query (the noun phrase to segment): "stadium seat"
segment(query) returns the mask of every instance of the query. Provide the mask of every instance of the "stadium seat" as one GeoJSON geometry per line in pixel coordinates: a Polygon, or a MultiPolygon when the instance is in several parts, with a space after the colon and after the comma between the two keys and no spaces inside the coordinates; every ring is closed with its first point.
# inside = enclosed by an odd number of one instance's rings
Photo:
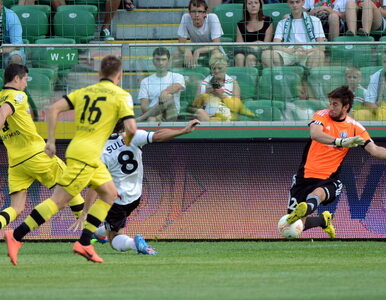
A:
{"type": "Polygon", "coordinates": [[[30,6],[13,6],[14,9],[20,20],[22,26],[23,32],[23,38],[28,40],[29,42],[33,43],[36,39],[45,38],[49,31],[49,23],[47,14],[41,10],[36,8],[32,5],[30,6]]]}
{"type": "Polygon", "coordinates": [[[367,88],[369,84],[370,78],[371,74],[372,75],[383,68],[382,66],[373,66],[369,67],[364,67],[360,68],[362,76],[362,81],[361,85],[365,88],[367,88]]]}
{"type": "Polygon", "coordinates": [[[370,36],[340,36],[336,38],[335,37],[334,42],[369,42],[369,45],[355,45],[351,44],[339,45],[332,45],[330,51],[331,49],[331,59],[334,64],[348,66],[352,65],[357,67],[372,66],[377,64],[377,59],[376,55],[374,55],[371,43],[374,41],[374,38],[370,36]]]}
{"type": "Polygon", "coordinates": [[[322,101],[327,101],[327,94],[336,88],[341,86],[345,84],[345,78],[344,69],[340,66],[336,67],[330,66],[320,67],[312,68],[308,77],[307,82],[311,92],[314,97],[322,101]]]}
{"type": "Polygon", "coordinates": [[[213,8],[213,12],[217,15],[219,19],[224,33],[223,37],[226,38],[228,37],[232,39],[232,41],[236,41],[236,30],[238,22],[243,19],[243,4],[239,3],[233,4],[224,4],[218,5],[213,8]]]}
{"type": "Polygon", "coordinates": [[[294,102],[290,103],[287,104],[287,108],[286,115],[287,120],[299,121],[303,121],[310,120],[315,112],[315,110],[311,107],[313,106],[308,103],[309,100],[295,100],[294,102]]]}
{"type": "Polygon", "coordinates": [[[260,77],[258,85],[258,99],[265,99],[283,101],[291,101],[300,97],[302,85],[301,81],[301,77],[297,74],[293,72],[285,72],[272,70],[269,72],[267,72],[260,77]]]}
{"type": "Polygon", "coordinates": [[[11,7],[17,5],[19,1],[17,0],[3,0],[3,5],[7,8],[11,9],[11,7]]]}
{"type": "Polygon", "coordinates": [[[282,111],[277,107],[272,105],[271,101],[251,100],[249,100],[244,102],[245,107],[252,111],[256,115],[256,119],[259,121],[278,121],[283,120],[283,118],[282,111]]]}
{"type": "Polygon", "coordinates": [[[56,36],[74,39],[77,43],[87,43],[93,39],[96,28],[95,18],[89,11],[81,10],[74,8],[63,11],[59,11],[55,14],[54,19],[54,31],[56,36]]]}
{"type": "MultiPolygon", "coordinates": [[[[254,74],[249,74],[246,69],[244,72],[233,70],[231,69],[233,68],[228,68],[227,72],[228,76],[229,74],[235,81],[236,79],[240,87],[241,99],[244,100],[257,97],[257,73],[254,74]]],[[[256,73],[258,69],[253,69],[256,70],[256,73]]]]}
{"type": "MultiPolygon", "coordinates": [[[[75,5],[92,5],[96,6],[101,9],[104,9],[106,0],[74,0],[71,2],[75,5]]],[[[47,0],[45,1],[49,1],[51,0],[47,0]]]]}
{"type": "Polygon", "coordinates": [[[41,70],[31,68],[28,77],[28,89],[38,109],[43,109],[45,106],[53,96],[53,83],[48,76],[45,75],[45,73],[40,71],[41,70]]]}
{"type": "Polygon", "coordinates": [[[96,18],[98,11],[98,7],[94,5],[85,5],[87,4],[82,5],[78,4],[79,5],[62,5],[57,8],[57,12],[59,12],[71,10],[85,10],[93,14],[94,18],[96,18]]]}
{"type": "Polygon", "coordinates": [[[301,77],[303,77],[304,73],[304,68],[301,66],[276,66],[278,67],[266,68],[262,69],[262,75],[269,75],[285,73],[295,73],[301,77]]]}
{"type": "Polygon", "coordinates": [[[186,102],[190,105],[193,101],[198,91],[198,87],[200,86],[201,82],[206,76],[201,73],[188,69],[184,69],[180,68],[182,69],[172,69],[173,72],[179,73],[183,75],[185,80],[185,90],[181,92],[180,101],[186,102]]]}
{"type": "Polygon", "coordinates": [[[183,74],[183,75],[188,74],[188,75],[192,73],[199,73],[206,77],[207,76],[210,74],[210,70],[208,67],[198,66],[196,67],[191,69],[183,68],[175,68],[171,69],[171,71],[176,73],[183,74]]]}
{"type": "Polygon", "coordinates": [[[15,12],[16,12],[19,10],[23,10],[26,8],[32,9],[36,9],[41,11],[45,13],[49,19],[51,12],[51,7],[48,5],[42,5],[36,4],[34,5],[15,5],[10,8],[15,12]]]}
{"type": "Polygon", "coordinates": [[[266,16],[270,16],[273,20],[275,28],[277,24],[283,18],[285,14],[290,14],[290,10],[287,3],[272,3],[270,4],[264,4],[263,7],[263,14],[266,16]]]}

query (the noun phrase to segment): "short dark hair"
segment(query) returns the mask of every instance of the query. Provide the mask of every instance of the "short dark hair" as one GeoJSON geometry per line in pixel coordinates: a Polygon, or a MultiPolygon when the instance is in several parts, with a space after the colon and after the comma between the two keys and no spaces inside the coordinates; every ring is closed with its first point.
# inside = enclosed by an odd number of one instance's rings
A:
{"type": "Polygon", "coordinates": [[[101,63],[100,69],[100,73],[102,77],[107,78],[114,76],[121,72],[122,66],[122,61],[118,58],[116,56],[110,55],[105,57],[104,57],[101,63]]]}
{"type": "Polygon", "coordinates": [[[198,7],[202,5],[202,7],[203,5],[206,11],[208,8],[208,6],[205,0],[190,0],[189,4],[188,9],[191,10],[192,6],[198,7]]]}
{"type": "Polygon", "coordinates": [[[153,55],[153,59],[156,55],[161,56],[165,55],[169,58],[167,59],[170,59],[170,53],[168,49],[163,47],[159,47],[155,49],[154,48],[153,55]]]}
{"type": "Polygon", "coordinates": [[[19,64],[11,63],[6,68],[4,72],[4,84],[11,82],[16,76],[23,77],[27,74],[29,73],[29,72],[28,68],[24,65],[19,64]]]}
{"type": "Polygon", "coordinates": [[[337,88],[332,91],[328,94],[328,98],[336,99],[340,99],[341,102],[343,106],[348,105],[349,105],[349,108],[347,112],[350,112],[351,109],[353,104],[354,95],[347,85],[343,85],[343,86],[337,88]]]}

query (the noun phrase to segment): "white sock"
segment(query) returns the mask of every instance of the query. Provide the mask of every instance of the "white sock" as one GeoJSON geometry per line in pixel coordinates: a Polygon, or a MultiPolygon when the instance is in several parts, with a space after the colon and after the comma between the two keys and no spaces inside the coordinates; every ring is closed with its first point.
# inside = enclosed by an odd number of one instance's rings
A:
{"type": "Polygon", "coordinates": [[[114,237],[112,241],[112,248],[118,251],[125,252],[131,249],[136,250],[135,244],[133,239],[126,235],[121,234],[114,237]]]}

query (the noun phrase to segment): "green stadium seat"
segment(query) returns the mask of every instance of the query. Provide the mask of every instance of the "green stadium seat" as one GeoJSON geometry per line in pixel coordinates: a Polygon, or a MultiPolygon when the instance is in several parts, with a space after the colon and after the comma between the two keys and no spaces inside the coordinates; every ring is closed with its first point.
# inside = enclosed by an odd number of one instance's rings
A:
{"type": "Polygon", "coordinates": [[[197,67],[189,69],[187,68],[174,68],[170,70],[173,72],[178,73],[183,75],[188,74],[188,75],[192,73],[200,73],[204,76],[206,77],[207,76],[210,74],[210,70],[208,67],[198,66],[197,67]]]}
{"type": "Polygon", "coordinates": [[[344,69],[340,66],[336,67],[330,66],[326,66],[322,67],[316,67],[311,69],[307,81],[310,90],[313,96],[317,99],[323,101],[327,101],[327,94],[336,88],[341,86],[345,84],[345,78],[344,69]]]}
{"type": "Polygon", "coordinates": [[[34,5],[15,5],[10,8],[15,12],[16,12],[19,10],[23,10],[26,8],[32,9],[36,9],[41,11],[46,14],[49,19],[51,12],[51,7],[48,5],[42,5],[36,4],[34,5]]]}
{"type": "Polygon", "coordinates": [[[236,41],[236,30],[238,22],[243,19],[243,4],[239,3],[235,3],[233,4],[224,4],[218,5],[213,8],[213,12],[217,15],[219,19],[224,33],[223,38],[232,38],[232,41],[236,41]]]}
{"type": "Polygon", "coordinates": [[[368,67],[364,67],[360,68],[362,76],[362,81],[361,85],[365,88],[367,88],[369,84],[370,78],[371,74],[372,75],[383,68],[383,66],[372,66],[368,67]]]}
{"type": "Polygon", "coordinates": [[[330,49],[331,53],[331,59],[334,64],[338,65],[342,65],[349,66],[351,65],[359,67],[370,66],[377,64],[377,58],[373,51],[373,47],[370,43],[374,41],[374,38],[370,36],[340,36],[334,39],[334,41],[339,42],[369,42],[369,45],[354,45],[348,43],[344,45],[332,45],[330,49]]]}
{"type": "Polygon", "coordinates": [[[59,11],[55,14],[54,19],[54,31],[56,36],[74,39],[77,43],[87,43],[93,39],[96,28],[95,18],[94,18],[93,14],[88,11],[84,10],[79,10],[74,8],[63,11],[59,11]]]}
{"type": "Polygon", "coordinates": [[[314,115],[315,111],[312,104],[308,103],[311,100],[295,100],[294,102],[290,103],[287,104],[287,115],[286,113],[287,120],[292,119],[290,120],[299,121],[304,121],[311,120],[312,116],[314,115]]]}
{"type": "Polygon", "coordinates": [[[252,98],[257,98],[257,76],[255,75],[250,75],[246,72],[242,73],[243,72],[231,72],[233,71],[228,69],[227,74],[231,76],[235,81],[236,79],[240,87],[241,99],[244,100],[252,98]]]}
{"type": "Polygon", "coordinates": [[[14,9],[20,20],[22,26],[23,32],[23,39],[27,39],[29,42],[33,43],[36,39],[45,38],[49,31],[49,23],[47,14],[41,10],[38,9],[33,6],[13,6],[14,9]]]}
{"type": "Polygon", "coordinates": [[[264,4],[263,7],[263,14],[272,18],[275,26],[275,28],[277,24],[282,18],[283,20],[284,15],[289,14],[290,14],[290,10],[287,3],[273,3],[271,4],[264,4]]]}
{"type": "Polygon", "coordinates": [[[89,12],[93,14],[94,18],[96,18],[98,11],[98,7],[94,5],[83,5],[79,4],[77,5],[64,5],[60,6],[57,8],[57,12],[67,11],[69,10],[73,11],[74,9],[77,10],[84,10],[89,12]]]}
{"type": "Polygon", "coordinates": [[[272,104],[271,101],[251,100],[249,100],[244,102],[245,107],[252,111],[256,116],[256,120],[261,121],[279,121],[283,120],[283,115],[281,110],[277,107],[272,104]]]}
{"type": "Polygon", "coordinates": [[[36,105],[38,109],[43,109],[45,106],[54,95],[53,90],[53,83],[48,76],[47,76],[42,72],[38,70],[31,69],[28,75],[28,90],[33,98],[36,105]]]}
{"type": "Polygon", "coordinates": [[[182,69],[173,69],[170,71],[178,73],[183,75],[185,80],[185,90],[181,92],[180,99],[180,101],[189,103],[189,105],[191,104],[196,96],[198,91],[198,87],[200,86],[201,82],[206,76],[199,72],[195,72],[195,71],[189,69],[185,69],[181,68],[182,69]]]}
{"type": "Polygon", "coordinates": [[[287,73],[295,73],[301,77],[303,77],[304,73],[304,68],[301,66],[276,66],[278,67],[267,68],[263,68],[262,71],[262,75],[269,75],[287,73]]]}
{"type": "MultiPolygon", "coordinates": [[[[73,4],[76,5],[93,5],[98,7],[104,9],[106,1],[104,0],[73,0],[73,4]]],[[[49,1],[51,0],[46,0],[49,1]]]]}
{"type": "Polygon", "coordinates": [[[301,77],[297,74],[293,72],[283,72],[282,70],[276,71],[272,69],[270,72],[263,73],[259,80],[258,87],[258,99],[265,99],[283,101],[291,101],[299,97],[301,93],[302,84],[301,77]]]}

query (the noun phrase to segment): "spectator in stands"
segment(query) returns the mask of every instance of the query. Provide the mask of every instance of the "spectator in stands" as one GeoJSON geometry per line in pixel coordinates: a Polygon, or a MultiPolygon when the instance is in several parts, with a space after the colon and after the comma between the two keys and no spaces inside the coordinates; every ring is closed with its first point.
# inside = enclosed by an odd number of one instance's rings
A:
{"type": "MultiPolygon", "coordinates": [[[[121,3],[122,0],[106,0],[105,5],[104,20],[101,29],[100,35],[100,39],[104,41],[110,41],[116,39],[112,36],[111,31],[111,23],[114,16],[121,3]]],[[[135,9],[135,7],[131,0],[123,0],[123,8],[128,11],[135,9]]]]}
{"type": "MultiPolygon", "coordinates": [[[[65,0],[51,0],[50,2],[53,10],[56,11],[59,6],[66,5],[65,0]]],[[[18,5],[33,5],[35,4],[35,0],[19,0],[18,5]]]]}
{"type": "Polygon", "coordinates": [[[324,32],[328,37],[330,41],[339,36],[340,32],[345,32],[345,25],[343,19],[341,19],[338,12],[334,8],[334,0],[305,0],[305,4],[303,8],[307,11],[309,15],[318,17],[322,24],[324,32]]]}
{"type": "MultiPolygon", "coordinates": [[[[243,5],[244,19],[237,24],[237,42],[272,42],[273,32],[273,25],[272,18],[263,15],[263,0],[245,0],[243,5]]],[[[262,46],[254,45],[252,46],[237,47],[235,50],[235,66],[257,67],[257,59],[261,57],[262,46]]]]}
{"type": "MultiPolygon", "coordinates": [[[[225,4],[234,3],[238,3],[241,1],[233,0],[207,0],[208,6],[209,13],[210,12],[212,12],[214,7],[218,5],[225,4]]],[[[279,0],[264,0],[265,5],[266,4],[273,3],[280,3],[283,1],[279,0]]]]}
{"type": "Polygon", "coordinates": [[[346,21],[347,30],[346,35],[356,35],[368,36],[372,30],[382,30],[382,31],[386,29],[386,23],[382,16],[384,13],[386,16],[386,12],[378,0],[374,3],[373,1],[369,0],[358,1],[346,0],[336,0],[334,4],[334,10],[338,12],[340,17],[346,21]],[[359,24],[360,27],[357,31],[358,23],[358,19],[362,21],[359,24]]]}
{"type": "MultiPolygon", "coordinates": [[[[308,15],[304,10],[303,12],[304,0],[288,0],[288,5],[292,14],[278,23],[273,41],[274,42],[306,43],[311,42],[324,42],[325,35],[320,21],[317,17],[308,15]]],[[[264,51],[262,55],[262,62],[264,67],[268,67],[284,65],[293,65],[297,64],[310,68],[323,65],[325,56],[324,53],[324,47],[320,46],[304,45],[299,46],[275,46],[272,51],[264,51]]]]}
{"type": "MultiPolygon", "coordinates": [[[[191,42],[220,42],[220,38],[223,34],[220,22],[216,14],[207,14],[208,7],[205,0],[190,0],[189,5],[189,13],[183,15],[178,31],[178,39],[179,43],[186,43],[188,38],[190,38],[191,42]]],[[[203,55],[213,55],[223,50],[217,46],[203,46],[195,47],[192,49],[184,45],[177,50],[174,62],[175,67],[184,65],[190,68],[197,66],[199,57],[203,55]],[[183,63],[181,62],[183,57],[183,63]]]]}
{"type": "MultiPolygon", "coordinates": [[[[0,32],[0,40],[1,44],[23,44],[22,35],[22,27],[19,19],[15,12],[3,6],[3,0],[0,0],[0,17],[1,21],[0,32]]],[[[25,64],[25,56],[23,48],[7,47],[1,47],[0,51],[2,59],[2,63],[4,67],[11,63],[21,64],[25,64]]]]}
{"type": "Polygon", "coordinates": [[[180,92],[185,89],[185,84],[184,77],[180,74],[168,71],[170,55],[168,49],[160,47],[153,50],[153,63],[156,68],[156,73],[145,78],[141,82],[138,98],[140,101],[143,115],[137,118],[137,122],[146,121],[173,121],[177,119],[180,108],[180,92]]]}
{"type": "Polygon", "coordinates": [[[226,121],[237,120],[238,113],[252,117],[256,116],[251,111],[245,108],[240,99],[240,87],[236,80],[226,74],[227,65],[228,65],[226,57],[221,54],[217,54],[212,56],[209,62],[212,74],[206,77],[199,88],[198,95],[194,101],[190,110],[193,112],[200,121],[226,121]]]}
{"type": "Polygon", "coordinates": [[[362,108],[364,103],[366,90],[361,84],[362,80],[362,74],[359,68],[355,66],[350,66],[345,69],[345,79],[346,83],[351,91],[353,92],[354,96],[353,110],[356,110],[362,108]]]}

